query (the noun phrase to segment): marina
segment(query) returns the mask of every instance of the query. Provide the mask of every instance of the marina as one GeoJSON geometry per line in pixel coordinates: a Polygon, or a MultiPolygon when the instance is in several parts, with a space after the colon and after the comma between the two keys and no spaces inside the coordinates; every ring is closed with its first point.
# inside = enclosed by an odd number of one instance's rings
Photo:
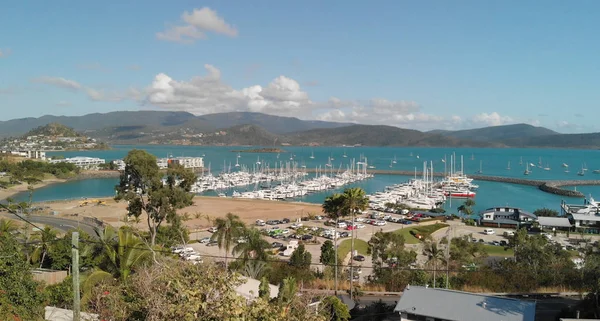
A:
{"type": "MultiPolygon", "coordinates": [[[[427,176],[430,181],[443,182],[449,175],[452,155],[465,155],[462,164],[460,156],[456,157],[455,173],[461,172],[471,180],[471,184],[478,185],[479,189],[473,189],[476,210],[502,205],[518,206],[530,211],[543,207],[558,209],[561,199],[565,198],[573,203],[581,202],[579,198],[541,192],[539,187],[545,184],[577,195],[598,194],[600,190],[597,186],[600,175],[593,172],[600,164],[596,159],[596,150],[512,149],[434,148],[407,147],[403,148],[365,147],[286,147],[279,157],[274,153],[232,153],[231,150],[240,150],[240,147],[174,146],[162,146],[154,145],[142,146],[120,145],[106,151],[48,153],[67,157],[86,156],[110,160],[121,159],[133,148],[144,149],[160,158],[170,154],[176,157],[202,157],[206,168],[199,176],[214,177],[230,172],[229,183],[218,189],[197,186],[199,195],[208,196],[241,196],[244,192],[246,197],[260,196],[260,191],[278,189],[280,196],[287,184],[305,184],[325,174],[330,178],[345,172],[360,160],[368,157],[367,169],[362,172],[373,176],[363,180],[347,180],[345,185],[321,190],[314,188],[308,193],[300,192],[293,198],[274,198],[280,200],[290,200],[320,204],[331,193],[340,191],[347,187],[361,187],[369,194],[384,192],[388,188],[424,177],[423,161],[428,160],[427,176]],[[269,166],[268,172],[272,175],[294,170],[303,173],[291,178],[271,179],[271,183],[249,179],[230,174],[237,172],[263,172],[257,169],[264,164],[269,166]],[[578,176],[575,170],[565,174],[568,164],[584,164],[591,169],[583,176],[578,176]],[[527,164],[538,163],[541,156],[544,166],[548,165],[552,170],[546,170],[530,167],[530,175],[523,175],[527,164]],[[481,168],[485,171],[485,175],[475,174],[481,168]],[[251,183],[243,186],[242,181],[251,183]],[[511,169],[507,169],[509,161],[511,169]]],[[[33,196],[34,201],[44,201],[113,196],[117,179],[113,177],[70,181],[37,189],[33,196]]],[[[455,212],[462,199],[448,198],[442,207],[455,212]]],[[[27,199],[27,194],[23,193],[16,199],[27,199]]],[[[316,185],[329,185],[325,182],[315,181],[316,185]]],[[[210,182],[211,178],[204,178],[205,182],[210,182]]]]}

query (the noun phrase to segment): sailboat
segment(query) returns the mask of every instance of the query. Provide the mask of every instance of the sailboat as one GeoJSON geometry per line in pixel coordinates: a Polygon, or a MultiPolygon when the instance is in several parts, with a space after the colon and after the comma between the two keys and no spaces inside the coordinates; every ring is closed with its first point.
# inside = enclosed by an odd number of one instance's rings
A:
{"type": "Polygon", "coordinates": [[[569,167],[568,164],[564,163],[563,162],[561,166],[566,168],[569,167]]]}
{"type": "Polygon", "coordinates": [[[507,170],[510,170],[511,169],[510,165],[510,161],[508,161],[507,170]]]}
{"type": "Polygon", "coordinates": [[[391,161],[389,167],[392,168],[393,166],[393,161],[391,161]]]}
{"type": "Polygon", "coordinates": [[[290,160],[293,160],[293,154],[290,153],[290,160]]]}
{"type": "Polygon", "coordinates": [[[578,176],[584,176],[585,174],[585,168],[582,164],[582,169],[578,172],[577,173],[578,176]]]}
{"type": "Polygon", "coordinates": [[[420,158],[418,154],[416,157],[418,160],[420,158]]]}
{"type": "Polygon", "coordinates": [[[410,154],[410,157],[414,156],[413,155],[412,151],[410,154]]]}
{"type": "Polygon", "coordinates": [[[548,163],[547,162],[546,167],[542,168],[545,169],[543,170],[550,171],[550,168],[548,163]]]}
{"type": "Polygon", "coordinates": [[[311,153],[310,159],[314,159],[315,158],[314,155],[314,150],[312,150],[311,153]]]}
{"type": "Polygon", "coordinates": [[[258,165],[261,165],[260,158],[258,155],[257,160],[256,164],[258,165]]]}
{"type": "Polygon", "coordinates": [[[241,158],[241,154],[238,152],[237,158],[241,158]]]}
{"type": "Polygon", "coordinates": [[[584,172],[588,170],[585,162],[584,162],[582,167],[582,171],[584,172]]]}
{"type": "Polygon", "coordinates": [[[519,165],[523,165],[523,160],[521,156],[520,160],[519,165]]]}
{"type": "Polygon", "coordinates": [[[344,152],[343,157],[346,158],[347,158],[347,155],[345,149],[344,152]]]}
{"type": "Polygon", "coordinates": [[[538,163],[538,167],[541,168],[542,168],[542,159],[540,156],[538,163]]]}
{"type": "Polygon", "coordinates": [[[524,175],[528,175],[532,172],[529,170],[529,163],[527,163],[526,166],[526,170],[524,171],[524,175]]]}
{"type": "Polygon", "coordinates": [[[324,166],[328,167],[332,167],[331,158],[330,156],[328,159],[328,163],[324,166]]]}
{"type": "Polygon", "coordinates": [[[482,174],[483,173],[482,168],[482,162],[480,159],[480,168],[476,173],[478,174],[482,174]]]}
{"type": "Polygon", "coordinates": [[[476,159],[474,157],[474,154],[472,154],[470,159],[472,160],[476,159]]]}
{"type": "Polygon", "coordinates": [[[396,164],[397,162],[396,155],[395,155],[393,160],[392,161],[393,164],[396,164]]]}
{"type": "Polygon", "coordinates": [[[592,173],[596,174],[600,174],[600,169],[597,169],[592,171],[594,172],[592,173]]]}
{"type": "Polygon", "coordinates": [[[236,158],[236,162],[235,167],[240,167],[239,160],[239,158],[236,158]]]}

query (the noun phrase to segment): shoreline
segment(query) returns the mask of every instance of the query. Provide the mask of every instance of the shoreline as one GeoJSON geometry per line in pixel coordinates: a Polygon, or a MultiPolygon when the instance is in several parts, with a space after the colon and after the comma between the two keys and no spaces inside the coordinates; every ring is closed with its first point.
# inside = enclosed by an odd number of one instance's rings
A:
{"type": "MultiPolygon", "coordinates": [[[[20,193],[27,192],[29,184],[25,183],[21,183],[21,184],[10,187],[6,189],[0,189],[0,201],[6,200],[6,199],[14,196],[20,193]]],[[[49,186],[55,184],[64,183],[69,180],[64,179],[60,179],[55,178],[51,179],[48,179],[36,184],[32,185],[34,191],[37,189],[49,186]]]]}

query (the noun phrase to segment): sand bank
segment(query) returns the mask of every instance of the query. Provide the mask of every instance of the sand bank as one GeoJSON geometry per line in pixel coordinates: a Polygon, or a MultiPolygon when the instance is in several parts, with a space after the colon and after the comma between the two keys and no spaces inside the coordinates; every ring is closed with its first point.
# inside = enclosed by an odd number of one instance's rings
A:
{"type": "MultiPolygon", "coordinates": [[[[12,186],[6,189],[0,189],[0,201],[4,200],[9,197],[11,197],[19,193],[28,191],[28,183],[23,183],[18,185],[12,186]]],[[[53,184],[66,182],[66,180],[60,179],[48,179],[33,185],[34,190],[43,187],[53,184]]]]}

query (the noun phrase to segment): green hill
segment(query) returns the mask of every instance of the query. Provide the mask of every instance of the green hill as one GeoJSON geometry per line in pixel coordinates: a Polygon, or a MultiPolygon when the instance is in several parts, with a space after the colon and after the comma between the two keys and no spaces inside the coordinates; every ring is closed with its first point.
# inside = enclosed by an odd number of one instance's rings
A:
{"type": "Polygon", "coordinates": [[[46,125],[37,127],[37,128],[31,130],[24,135],[25,137],[30,136],[39,136],[62,137],[78,137],[82,136],[73,129],[64,125],[57,123],[51,123],[46,125]]]}
{"type": "Polygon", "coordinates": [[[508,140],[518,141],[521,139],[527,139],[533,137],[537,137],[551,135],[556,135],[559,133],[543,127],[538,127],[527,124],[513,124],[509,125],[495,126],[465,130],[451,131],[437,130],[428,132],[432,134],[439,134],[445,136],[479,141],[484,142],[504,142],[508,140]]]}

